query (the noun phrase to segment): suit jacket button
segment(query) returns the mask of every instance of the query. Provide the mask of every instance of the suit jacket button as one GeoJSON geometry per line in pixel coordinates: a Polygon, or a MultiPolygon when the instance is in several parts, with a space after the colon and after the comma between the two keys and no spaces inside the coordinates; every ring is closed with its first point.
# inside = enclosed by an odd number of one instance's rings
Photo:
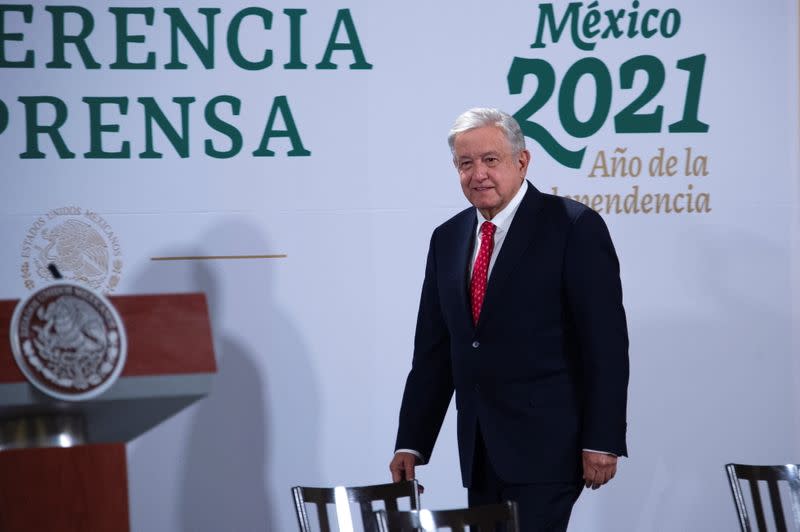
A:
{"type": "Polygon", "coordinates": [[[478,341],[473,341],[472,346],[474,348],[478,348],[480,346],[480,342],[478,341]]]}

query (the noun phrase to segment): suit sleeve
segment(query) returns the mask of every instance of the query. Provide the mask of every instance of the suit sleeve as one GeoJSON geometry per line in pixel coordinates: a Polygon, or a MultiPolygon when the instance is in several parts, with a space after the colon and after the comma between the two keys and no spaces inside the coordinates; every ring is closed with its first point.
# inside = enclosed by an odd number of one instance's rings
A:
{"type": "Polygon", "coordinates": [[[431,239],[419,308],[415,335],[412,367],[408,375],[401,405],[398,431],[395,449],[414,449],[429,460],[454,390],[450,359],[450,336],[441,310],[437,282],[436,240],[436,230],[431,239]]]}
{"type": "Polygon", "coordinates": [[[573,318],[580,356],[584,389],[583,404],[582,448],[608,452],[621,456],[627,456],[626,435],[626,413],[629,372],[627,324],[623,305],[618,259],[606,225],[601,217],[594,210],[586,209],[574,220],[568,240],[565,259],[565,284],[569,309],[573,318]]]}

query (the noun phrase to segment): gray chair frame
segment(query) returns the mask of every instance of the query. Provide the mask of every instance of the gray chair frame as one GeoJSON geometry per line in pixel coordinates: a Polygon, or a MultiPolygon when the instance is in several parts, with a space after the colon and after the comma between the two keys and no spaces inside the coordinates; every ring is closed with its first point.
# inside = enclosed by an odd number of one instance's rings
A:
{"type": "Polygon", "coordinates": [[[739,523],[742,532],[753,532],[741,487],[740,480],[748,481],[757,528],[760,532],[766,532],[767,528],[764,507],[758,485],[758,481],[766,481],[777,532],[787,532],[786,516],[784,512],[779,490],[778,482],[786,481],[790,489],[792,512],[790,514],[796,529],[800,529],[800,470],[798,465],[791,464],[783,465],[747,465],[730,463],[725,465],[738,516],[739,523]]]}
{"type": "Polygon", "coordinates": [[[359,503],[361,517],[365,531],[375,531],[376,527],[373,503],[382,501],[386,509],[393,512],[398,510],[398,499],[408,497],[411,510],[420,508],[419,487],[416,480],[393,483],[355,487],[307,487],[299,486],[293,487],[292,491],[300,532],[312,532],[305,504],[315,504],[321,532],[331,532],[331,527],[327,511],[327,504],[336,504],[336,493],[346,493],[347,503],[359,503]]]}
{"type": "Polygon", "coordinates": [[[465,532],[467,526],[471,531],[492,532],[496,530],[497,525],[505,524],[507,532],[519,532],[518,515],[516,503],[511,501],[501,503],[462,509],[440,510],[385,511],[381,510],[375,512],[379,532],[422,531],[426,532],[438,530],[442,528],[449,528],[454,532],[465,532]]]}

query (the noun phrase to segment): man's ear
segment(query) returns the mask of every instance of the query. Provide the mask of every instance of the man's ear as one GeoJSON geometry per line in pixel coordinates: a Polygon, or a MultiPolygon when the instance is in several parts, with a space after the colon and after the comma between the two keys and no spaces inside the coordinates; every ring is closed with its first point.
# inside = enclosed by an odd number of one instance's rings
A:
{"type": "Polygon", "coordinates": [[[520,166],[520,170],[523,177],[525,177],[529,165],[531,160],[531,156],[530,152],[526,149],[521,151],[518,158],[518,163],[520,166]]]}

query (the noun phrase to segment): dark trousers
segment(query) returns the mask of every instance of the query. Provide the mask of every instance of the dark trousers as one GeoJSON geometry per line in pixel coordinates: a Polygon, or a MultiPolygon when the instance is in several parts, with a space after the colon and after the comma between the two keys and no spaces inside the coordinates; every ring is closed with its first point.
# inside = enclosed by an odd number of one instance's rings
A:
{"type": "Polygon", "coordinates": [[[583,483],[559,483],[513,484],[507,483],[498,477],[493,468],[486,451],[482,436],[478,430],[471,486],[468,490],[469,507],[498,503],[508,500],[515,501],[517,505],[521,532],[566,532],[572,508],[583,488],[583,483]]]}

